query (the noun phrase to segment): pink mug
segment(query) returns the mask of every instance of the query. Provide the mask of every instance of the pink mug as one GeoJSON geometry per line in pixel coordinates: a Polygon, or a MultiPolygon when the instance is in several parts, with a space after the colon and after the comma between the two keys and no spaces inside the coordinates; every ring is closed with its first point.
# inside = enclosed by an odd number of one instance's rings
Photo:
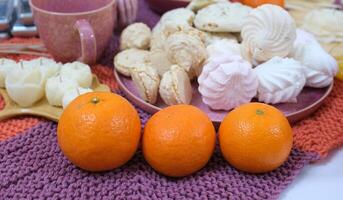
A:
{"type": "Polygon", "coordinates": [[[116,19],[116,7],[115,0],[30,0],[30,5],[33,13],[35,25],[37,26],[40,37],[48,50],[57,61],[64,62],[69,62],[77,60],[89,64],[95,63],[100,57],[111,39],[116,19]]]}

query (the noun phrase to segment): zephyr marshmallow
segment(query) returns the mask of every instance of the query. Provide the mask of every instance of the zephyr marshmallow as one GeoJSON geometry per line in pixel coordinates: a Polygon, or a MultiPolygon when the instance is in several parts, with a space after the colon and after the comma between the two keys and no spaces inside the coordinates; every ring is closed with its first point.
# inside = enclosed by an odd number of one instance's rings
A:
{"type": "Polygon", "coordinates": [[[241,56],[235,55],[225,55],[210,58],[204,67],[202,72],[198,79],[199,85],[198,89],[202,96],[203,102],[208,105],[211,109],[218,110],[230,110],[242,104],[250,102],[257,92],[258,84],[258,80],[256,75],[252,68],[251,64],[243,59],[241,56]]]}

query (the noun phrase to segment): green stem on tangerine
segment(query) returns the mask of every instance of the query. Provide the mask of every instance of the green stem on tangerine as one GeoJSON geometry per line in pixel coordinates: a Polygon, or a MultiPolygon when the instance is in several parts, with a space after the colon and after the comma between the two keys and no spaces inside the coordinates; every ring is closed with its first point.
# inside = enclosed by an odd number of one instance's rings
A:
{"type": "Polygon", "coordinates": [[[264,111],[263,111],[259,109],[257,109],[256,112],[257,115],[264,115],[264,111]]]}
{"type": "Polygon", "coordinates": [[[91,103],[96,104],[100,102],[100,99],[97,97],[93,97],[91,101],[91,103]]]}

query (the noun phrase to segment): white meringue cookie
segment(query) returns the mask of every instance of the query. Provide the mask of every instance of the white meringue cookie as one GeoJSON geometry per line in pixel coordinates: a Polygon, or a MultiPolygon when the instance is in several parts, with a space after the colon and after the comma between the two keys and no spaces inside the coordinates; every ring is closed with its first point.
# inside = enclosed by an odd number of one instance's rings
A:
{"type": "Polygon", "coordinates": [[[0,88],[5,88],[5,80],[8,73],[12,70],[18,67],[18,64],[13,60],[8,59],[4,58],[1,58],[0,61],[0,88]]]}
{"type": "Polygon", "coordinates": [[[210,58],[208,62],[204,67],[203,71],[198,79],[199,85],[198,89],[202,96],[203,102],[211,108],[215,110],[230,110],[242,104],[250,102],[252,98],[256,95],[257,91],[258,84],[258,80],[256,75],[252,68],[251,64],[247,61],[243,60],[241,56],[233,55],[230,56],[226,55],[210,58]]]}
{"type": "Polygon", "coordinates": [[[168,29],[174,29],[184,27],[192,27],[195,15],[191,10],[183,8],[179,8],[177,9],[171,10],[165,13],[161,16],[160,20],[155,26],[152,31],[153,37],[152,39],[156,37],[156,34],[159,34],[165,31],[166,27],[168,29]]]}
{"type": "Polygon", "coordinates": [[[93,92],[93,90],[88,88],[76,87],[78,88],[74,88],[69,90],[65,92],[62,100],[63,104],[63,109],[64,109],[75,99],[79,96],[83,94],[90,93],[88,92],[93,92]]]}
{"type": "Polygon", "coordinates": [[[255,60],[259,62],[266,61],[276,56],[283,57],[287,56],[291,50],[294,41],[296,37],[296,26],[294,21],[287,11],[282,8],[278,6],[269,4],[265,4],[251,11],[244,23],[241,34],[243,39],[242,46],[244,46],[243,50],[248,52],[242,54],[250,61],[255,60]]]}
{"type": "Polygon", "coordinates": [[[147,102],[154,104],[156,103],[160,81],[159,75],[156,69],[148,65],[144,65],[138,68],[132,68],[131,71],[131,76],[134,83],[139,93],[141,98],[142,98],[147,102]]]}
{"type": "Polygon", "coordinates": [[[186,33],[181,32],[177,32],[169,36],[166,43],[166,50],[168,58],[172,63],[178,65],[184,69],[188,73],[192,73],[193,70],[197,75],[202,68],[202,64],[207,58],[207,53],[206,48],[204,44],[199,37],[196,37],[186,33]]]}
{"type": "Polygon", "coordinates": [[[230,33],[223,33],[207,32],[203,32],[205,35],[205,45],[208,46],[216,42],[223,40],[227,40],[234,43],[238,43],[237,37],[234,35],[230,33]]]}
{"type": "Polygon", "coordinates": [[[315,37],[310,33],[302,29],[297,29],[296,32],[296,38],[293,45],[293,49],[303,48],[301,47],[309,43],[315,43],[319,45],[319,44],[315,37]]]}
{"type": "Polygon", "coordinates": [[[206,34],[199,30],[194,28],[187,23],[183,23],[176,21],[168,21],[159,26],[158,31],[153,32],[150,45],[152,51],[156,49],[165,49],[165,44],[168,37],[173,34],[177,32],[181,32],[187,34],[191,36],[198,37],[203,42],[204,42],[208,39],[206,36],[206,34]]]}
{"type": "Polygon", "coordinates": [[[150,29],[146,24],[142,23],[134,23],[125,28],[122,33],[120,39],[120,49],[123,50],[131,48],[144,49],[144,50],[149,49],[150,45],[151,35],[152,34],[150,29]]]}
{"type": "Polygon", "coordinates": [[[157,34],[161,33],[165,35],[165,37],[167,37],[171,34],[175,32],[180,31],[186,29],[192,28],[192,27],[188,22],[182,21],[167,21],[163,23],[161,22],[158,23],[153,30],[153,36],[157,34]]]}
{"type": "Polygon", "coordinates": [[[206,51],[204,43],[206,41],[206,37],[205,33],[194,28],[189,26],[174,27],[170,28],[171,27],[166,26],[162,33],[156,35],[160,38],[153,38],[152,40],[150,58],[153,65],[158,71],[161,76],[168,70],[169,70],[172,64],[176,64],[185,68],[191,80],[192,79],[201,72],[202,66],[201,64],[207,57],[206,51]],[[179,51],[173,51],[179,48],[183,49],[179,51]],[[197,52],[196,56],[192,53],[196,53],[197,52]],[[183,59],[182,56],[186,56],[183,59]],[[185,55],[188,53],[190,55],[185,55]]]}
{"type": "Polygon", "coordinates": [[[211,44],[207,46],[207,52],[210,58],[211,57],[216,57],[222,55],[241,55],[240,46],[241,45],[237,43],[227,39],[223,39],[214,42],[211,44]]]}
{"type": "Polygon", "coordinates": [[[188,9],[184,8],[176,8],[178,9],[174,9],[167,12],[162,15],[160,21],[162,23],[164,23],[168,21],[174,21],[187,22],[190,26],[191,24],[192,26],[195,15],[194,12],[188,9]]]}
{"type": "Polygon", "coordinates": [[[68,63],[62,66],[60,73],[62,77],[69,77],[67,78],[73,79],[77,81],[80,87],[88,88],[91,86],[93,78],[91,70],[89,66],[83,63],[79,62],[74,62],[72,63],[68,63]]]}
{"type": "Polygon", "coordinates": [[[159,90],[160,95],[164,102],[168,105],[186,104],[190,104],[192,97],[192,88],[190,80],[187,74],[184,70],[184,69],[179,66],[175,65],[173,65],[170,70],[165,73],[162,78],[160,83],[159,90]]]}
{"type": "Polygon", "coordinates": [[[196,12],[212,4],[223,2],[227,2],[227,0],[192,0],[188,5],[186,8],[191,10],[195,12],[196,12]]]}
{"type": "Polygon", "coordinates": [[[164,73],[168,71],[173,64],[172,63],[169,59],[168,60],[167,53],[163,50],[159,49],[155,49],[150,52],[150,59],[152,67],[156,69],[159,75],[162,77],[164,73]]]}
{"type": "Polygon", "coordinates": [[[151,38],[150,45],[150,49],[151,51],[164,49],[164,48],[166,37],[163,33],[164,32],[160,31],[158,32],[153,32],[151,38]]]}
{"type": "Polygon", "coordinates": [[[200,10],[197,14],[194,20],[194,23],[197,28],[204,31],[215,32],[240,32],[242,28],[242,24],[252,9],[251,8],[240,3],[230,3],[229,1],[225,1],[219,3],[213,4],[200,10]]]}
{"type": "Polygon", "coordinates": [[[114,66],[117,71],[126,76],[130,76],[130,70],[132,67],[136,67],[143,64],[151,62],[150,61],[150,52],[145,50],[135,49],[128,49],[118,53],[114,58],[114,66]]]}
{"type": "Polygon", "coordinates": [[[259,80],[258,94],[257,96],[259,101],[272,104],[290,102],[297,102],[297,97],[302,90],[305,84],[306,78],[305,79],[304,68],[299,62],[289,58],[274,57],[270,60],[254,68],[254,72],[255,71],[259,80]]]}
{"type": "Polygon", "coordinates": [[[42,72],[37,68],[30,68],[18,67],[12,70],[7,74],[5,82],[7,92],[10,98],[17,103],[20,107],[27,107],[31,106],[40,100],[44,95],[44,78],[42,72]]]}
{"type": "Polygon", "coordinates": [[[308,43],[298,47],[293,53],[294,58],[299,61],[303,65],[305,66],[306,82],[306,86],[318,88],[322,88],[327,86],[331,84],[334,80],[334,76],[338,73],[338,65],[336,60],[329,54],[317,43],[308,43]]]}

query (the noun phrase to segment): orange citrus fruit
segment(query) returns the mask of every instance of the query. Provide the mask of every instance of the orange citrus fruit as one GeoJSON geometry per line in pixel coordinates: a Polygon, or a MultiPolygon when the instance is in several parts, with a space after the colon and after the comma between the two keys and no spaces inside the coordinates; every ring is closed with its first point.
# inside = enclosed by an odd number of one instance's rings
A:
{"type": "Polygon", "coordinates": [[[131,104],[127,100],[120,96],[109,92],[92,92],[80,96],[70,103],[63,112],[60,118],[57,131],[58,143],[65,156],[75,165],[83,169],[91,171],[104,171],[116,168],[126,163],[134,154],[137,150],[141,134],[141,126],[139,117],[137,112],[131,104]]]}
{"type": "Polygon", "coordinates": [[[264,4],[272,4],[277,5],[283,7],[284,7],[285,3],[285,1],[283,0],[242,0],[241,2],[246,5],[250,6],[254,8],[264,4]]]}
{"type": "Polygon", "coordinates": [[[241,106],[235,109],[226,116],[220,126],[219,131],[219,141],[221,150],[224,157],[231,165],[240,170],[252,173],[262,173],[271,171],[277,168],[287,160],[291,150],[293,142],[293,138],[291,126],[285,116],[277,109],[269,105],[260,103],[250,103],[241,106]]]}
{"type": "Polygon", "coordinates": [[[216,136],[214,127],[210,119],[199,109],[193,106],[187,105],[178,105],[165,108],[154,115],[150,118],[145,127],[142,143],[143,147],[143,153],[146,160],[154,169],[162,174],[173,177],[181,177],[189,175],[201,169],[206,165],[214,151],[216,136]]]}

